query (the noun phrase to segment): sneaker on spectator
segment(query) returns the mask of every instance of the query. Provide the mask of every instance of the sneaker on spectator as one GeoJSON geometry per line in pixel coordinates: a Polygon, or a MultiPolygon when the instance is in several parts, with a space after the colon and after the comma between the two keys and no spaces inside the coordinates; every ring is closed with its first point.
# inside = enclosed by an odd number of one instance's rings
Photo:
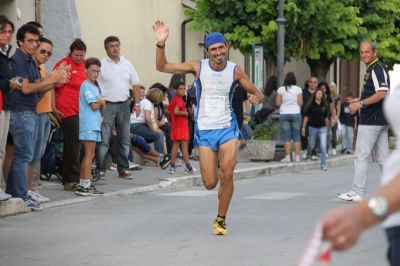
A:
{"type": "Polygon", "coordinates": [[[176,168],[173,166],[172,165],[169,169],[169,174],[175,174],[176,172],[176,168]]]}
{"type": "Polygon", "coordinates": [[[316,161],[318,160],[318,157],[316,155],[312,155],[311,158],[311,160],[316,161]]]}
{"type": "Polygon", "coordinates": [[[336,149],[332,149],[332,155],[337,155],[337,153],[336,149]]]}
{"type": "Polygon", "coordinates": [[[192,165],[192,170],[190,170],[186,167],[184,171],[185,174],[194,174],[198,172],[198,170],[194,167],[192,165]]]}
{"type": "Polygon", "coordinates": [[[105,170],[103,170],[97,169],[97,170],[99,174],[100,179],[99,177],[100,180],[105,180],[106,179],[105,174],[105,170]]]}
{"type": "Polygon", "coordinates": [[[41,205],[39,204],[41,203],[39,203],[34,200],[28,195],[28,198],[24,201],[27,207],[31,209],[33,211],[41,211],[42,209],[41,205]]]}
{"type": "Polygon", "coordinates": [[[184,163],[182,159],[178,158],[177,158],[175,163],[175,167],[179,167],[183,165],[184,163]]]}
{"type": "Polygon", "coordinates": [[[290,155],[289,157],[288,155],[284,157],[280,162],[291,162],[290,155]]]}
{"type": "Polygon", "coordinates": [[[50,200],[50,199],[46,197],[35,191],[28,191],[28,196],[29,194],[30,198],[39,203],[43,203],[51,201],[50,200]]]}
{"type": "Polygon", "coordinates": [[[296,163],[300,163],[301,162],[300,155],[296,155],[295,157],[295,161],[296,163]]]}
{"type": "Polygon", "coordinates": [[[322,165],[321,168],[322,170],[327,171],[327,169],[328,169],[326,165],[322,165]]]}
{"type": "Polygon", "coordinates": [[[358,203],[364,200],[363,199],[361,196],[357,195],[356,195],[354,196],[353,197],[353,202],[358,203]]]}
{"type": "Polygon", "coordinates": [[[10,194],[6,193],[1,189],[0,190],[0,201],[5,201],[12,197],[10,194]]]}
{"type": "Polygon", "coordinates": [[[171,159],[169,155],[164,155],[163,159],[160,162],[160,167],[163,169],[165,169],[170,165],[171,159]]]}
{"type": "Polygon", "coordinates": [[[119,174],[119,178],[131,180],[132,178],[133,180],[133,176],[131,172],[129,171],[120,171],[119,174]]]}
{"type": "Polygon", "coordinates": [[[82,196],[103,196],[104,194],[104,192],[100,191],[99,192],[93,184],[90,188],[85,188],[82,186],[78,185],[77,189],[75,190],[75,194],[82,196]]]}
{"type": "Polygon", "coordinates": [[[337,196],[340,199],[347,201],[352,201],[357,203],[363,200],[363,198],[355,193],[355,191],[351,190],[351,191],[344,193],[338,193],[337,196]]]}
{"type": "Polygon", "coordinates": [[[143,169],[142,166],[133,162],[129,161],[129,169],[132,170],[141,170],[143,169]]]}
{"type": "Polygon", "coordinates": [[[117,164],[115,163],[111,163],[110,168],[108,168],[112,171],[117,171],[117,164]]]}
{"type": "Polygon", "coordinates": [[[305,161],[307,158],[307,149],[306,149],[305,150],[304,149],[302,153],[302,157],[305,161]]]}

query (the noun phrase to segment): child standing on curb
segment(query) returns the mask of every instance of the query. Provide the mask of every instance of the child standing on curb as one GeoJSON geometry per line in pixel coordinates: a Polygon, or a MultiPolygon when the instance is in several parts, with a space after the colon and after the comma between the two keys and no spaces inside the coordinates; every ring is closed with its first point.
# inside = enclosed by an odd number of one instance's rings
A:
{"type": "Polygon", "coordinates": [[[340,114],[339,119],[341,126],[341,130],[340,130],[342,142],[342,148],[341,153],[351,154],[353,151],[353,141],[354,131],[356,130],[357,126],[357,117],[355,114],[351,114],[349,108],[349,102],[351,102],[354,98],[351,92],[352,91],[348,91],[345,97],[345,101],[341,101],[341,110],[340,114]]]}
{"type": "Polygon", "coordinates": [[[88,58],[85,63],[86,74],[87,78],[82,84],[80,88],[79,105],[79,140],[83,143],[85,154],[81,164],[80,177],[80,183],[75,191],[76,195],[87,196],[100,196],[105,193],[96,190],[95,186],[91,184],[92,174],[91,175],[92,164],[95,154],[96,142],[101,142],[101,119],[100,108],[105,105],[105,101],[100,96],[99,88],[94,84],[100,72],[101,62],[96,58],[88,58]]]}
{"type": "Polygon", "coordinates": [[[171,129],[171,139],[173,142],[171,153],[171,165],[169,171],[170,174],[176,174],[175,164],[177,153],[178,147],[180,146],[182,154],[183,159],[185,163],[186,167],[184,171],[185,174],[192,174],[197,172],[197,169],[190,164],[188,152],[189,131],[188,126],[188,113],[186,110],[185,103],[182,98],[186,92],[186,87],[184,83],[180,81],[175,82],[173,86],[176,91],[176,95],[172,98],[171,102],[168,107],[170,112],[172,128],[171,129]]]}

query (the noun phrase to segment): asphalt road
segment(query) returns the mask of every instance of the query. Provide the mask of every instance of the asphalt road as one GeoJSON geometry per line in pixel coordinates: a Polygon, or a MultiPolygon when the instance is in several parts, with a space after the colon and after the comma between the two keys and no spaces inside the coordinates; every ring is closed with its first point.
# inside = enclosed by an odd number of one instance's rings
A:
{"type": "MultiPolygon", "coordinates": [[[[217,191],[207,191],[200,187],[193,187],[177,191],[164,191],[126,196],[102,198],[92,201],[55,208],[47,209],[40,213],[33,213],[0,219],[0,266],[34,265],[48,266],[94,265],[98,266],[121,265],[256,265],[278,266],[296,265],[320,216],[326,209],[347,204],[335,199],[336,193],[348,190],[352,181],[353,165],[349,164],[339,167],[332,168],[325,172],[317,170],[296,174],[284,174],[240,181],[236,182],[235,192],[227,220],[229,236],[212,236],[212,222],[216,215],[217,191]]],[[[364,234],[356,247],[346,253],[334,253],[331,265],[352,266],[356,265],[371,266],[386,266],[385,257],[387,244],[382,229],[376,226],[364,234]]],[[[379,168],[374,163],[370,168],[370,175],[368,191],[372,192],[379,182],[379,168]]]]}

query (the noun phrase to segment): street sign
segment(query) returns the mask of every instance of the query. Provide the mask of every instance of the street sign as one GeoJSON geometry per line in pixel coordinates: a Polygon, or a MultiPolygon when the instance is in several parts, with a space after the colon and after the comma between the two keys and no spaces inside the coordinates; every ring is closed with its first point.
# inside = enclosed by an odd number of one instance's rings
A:
{"type": "MultiPolygon", "coordinates": [[[[253,44],[252,47],[252,67],[253,65],[252,74],[252,82],[256,85],[257,89],[263,92],[264,84],[264,57],[263,46],[260,44],[253,44]]],[[[255,106],[255,110],[251,110],[253,111],[251,112],[260,110],[262,108],[262,104],[255,106]]]]}

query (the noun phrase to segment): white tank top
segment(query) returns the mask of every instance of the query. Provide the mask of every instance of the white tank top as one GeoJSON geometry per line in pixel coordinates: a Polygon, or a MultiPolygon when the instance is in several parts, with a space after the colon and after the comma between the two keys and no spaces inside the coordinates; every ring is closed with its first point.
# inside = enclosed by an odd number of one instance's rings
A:
{"type": "MultiPolygon", "coordinates": [[[[384,104],[384,111],[387,119],[395,135],[397,136],[396,149],[393,151],[385,162],[383,167],[382,178],[382,184],[386,185],[399,175],[400,171],[400,118],[398,108],[400,105],[400,85],[393,90],[391,90],[390,95],[385,99],[384,104]]],[[[400,210],[391,215],[383,222],[383,226],[386,228],[397,226],[400,226],[400,210]]]]}
{"type": "Polygon", "coordinates": [[[227,128],[229,127],[232,119],[232,114],[233,110],[231,106],[233,93],[236,86],[237,85],[234,78],[236,65],[228,60],[226,66],[223,70],[218,71],[211,68],[209,63],[209,59],[201,60],[199,78],[197,82],[200,86],[196,89],[198,90],[197,96],[200,94],[200,99],[198,96],[198,107],[197,122],[199,130],[207,130],[227,128]]]}

